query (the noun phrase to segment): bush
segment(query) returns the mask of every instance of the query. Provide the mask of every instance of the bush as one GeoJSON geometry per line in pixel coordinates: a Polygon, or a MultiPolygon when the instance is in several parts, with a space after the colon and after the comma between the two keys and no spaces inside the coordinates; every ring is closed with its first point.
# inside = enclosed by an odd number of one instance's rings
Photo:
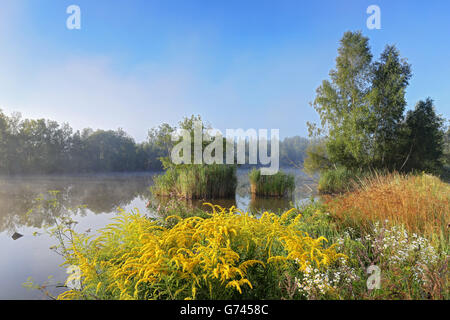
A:
{"type": "Polygon", "coordinates": [[[287,174],[281,171],[280,171],[273,175],[261,175],[261,171],[257,169],[253,169],[249,174],[249,178],[251,187],[251,193],[258,196],[269,197],[278,197],[291,196],[295,188],[295,177],[291,174],[287,174]]]}

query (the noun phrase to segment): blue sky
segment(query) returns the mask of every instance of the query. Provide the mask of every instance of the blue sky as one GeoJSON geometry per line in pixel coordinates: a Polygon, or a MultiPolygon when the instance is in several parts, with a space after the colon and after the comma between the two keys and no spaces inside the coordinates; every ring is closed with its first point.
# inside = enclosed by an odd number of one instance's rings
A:
{"type": "Polygon", "coordinates": [[[342,0],[338,1],[196,0],[127,1],[123,0],[2,0],[0,6],[0,108],[7,113],[18,111],[25,117],[46,118],[69,123],[76,129],[87,127],[107,129],[123,128],[139,141],[145,139],[148,129],[163,122],[174,124],[184,116],[199,114],[216,128],[223,130],[227,128],[278,128],[282,137],[296,135],[307,136],[306,121],[317,121],[317,116],[308,103],[314,99],[316,89],[334,66],[339,40],[346,30],[361,30],[368,38],[376,59],[386,44],[396,44],[402,54],[412,65],[413,75],[407,93],[408,108],[412,108],[418,100],[433,97],[439,113],[450,119],[450,40],[450,1],[358,1],[342,0]],[[66,7],[76,3],[81,9],[81,30],[67,30],[66,25],[66,7]],[[370,30],[366,28],[367,6],[375,4],[381,8],[381,30],[370,30]]]}

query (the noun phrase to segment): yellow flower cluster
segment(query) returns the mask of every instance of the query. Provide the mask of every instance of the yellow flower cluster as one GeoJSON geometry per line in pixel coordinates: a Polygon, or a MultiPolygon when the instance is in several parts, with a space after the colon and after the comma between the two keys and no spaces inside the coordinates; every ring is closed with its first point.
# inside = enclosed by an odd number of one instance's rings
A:
{"type": "MultiPolygon", "coordinates": [[[[123,214],[112,224],[102,231],[100,237],[88,244],[84,242],[84,249],[78,248],[75,242],[71,257],[68,261],[72,264],[78,264],[82,271],[85,291],[90,287],[95,289],[94,295],[101,291],[108,292],[110,296],[122,299],[154,299],[162,296],[177,299],[195,299],[200,288],[207,288],[211,297],[216,289],[226,290],[233,289],[242,294],[244,288],[252,289],[252,284],[247,276],[250,268],[265,268],[273,264],[282,269],[295,264],[301,271],[314,264],[318,267],[326,266],[343,255],[335,252],[334,244],[325,249],[323,243],[326,239],[322,237],[315,239],[295,228],[301,216],[294,208],[280,216],[266,212],[259,218],[250,215],[234,208],[226,209],[209,204],[213,210],[210,218],[193,217],[185,219],[174,216],[166,218],[179,220],[172,228],[165,228],[138,214],[123,214]]],[[[60,298],[74,298],[77,293],[72,290],[61,295],[60,298]]]]}

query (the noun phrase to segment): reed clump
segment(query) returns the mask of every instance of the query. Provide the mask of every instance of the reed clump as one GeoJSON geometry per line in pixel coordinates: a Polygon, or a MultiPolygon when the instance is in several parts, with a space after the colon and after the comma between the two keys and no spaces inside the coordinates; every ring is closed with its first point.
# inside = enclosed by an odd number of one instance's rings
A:
{"type": "Polygon", "coordinates": [[[364,172],[355,170],[351,170],[344,167],[338,167],[333,169],[328,170],[321,173],[318,185],[318,190],[320,194],[338,194],[348,192],[358,188],[359,184],[361,180],[371,175],[371,172],[364,172]]]}
{"type": "Polygon", "coordinates": [[[291,196],[295,188],[295,177],[291,174],[287,174],[281,171],[280,171],[273,175],[262,175],[261,170],[257,169],[253,169],[249,174],[250,185],[252,194],[257,196],[268,197],[280,197],[291,196]]]}
{"type": "Polygon", "coordinates": [[[165,174],[155,177],[154,184],[151,189],[154,194],[160,196],[168,196],[189,199],[205,199],[228,198],[234,197],[237,183],[236,170],[236,165],[213,164],[209,165],[181,165],[168,168],[165,174]]]}

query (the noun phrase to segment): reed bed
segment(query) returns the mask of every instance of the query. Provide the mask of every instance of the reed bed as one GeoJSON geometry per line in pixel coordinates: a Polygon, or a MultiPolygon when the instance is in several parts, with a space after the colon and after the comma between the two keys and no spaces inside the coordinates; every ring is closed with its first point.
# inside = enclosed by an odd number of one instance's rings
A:
{"type": "Polygon", "coordinates": [[[251,192],[253,195],[265,197],[278,197],[291,196],[295,188],[295,177],[291,174],[287,174],[281,171],[273,175],[261,175],[261,171],[258,169],[253,169],[249,174],[250,185],[251,187],[251,192]]]}
{"type": "Polygon", "coordinates": [[[169,168],[166,173],[155,178],[155,184],[152,188],[152,192],[156,195],[161,196],[169,196],[188,199],[205,199],[228,198],[234,197],[237,183],[236,168],[234,165],[227,165],[213,164],[211,165],[186,165],[169,168]]]}

